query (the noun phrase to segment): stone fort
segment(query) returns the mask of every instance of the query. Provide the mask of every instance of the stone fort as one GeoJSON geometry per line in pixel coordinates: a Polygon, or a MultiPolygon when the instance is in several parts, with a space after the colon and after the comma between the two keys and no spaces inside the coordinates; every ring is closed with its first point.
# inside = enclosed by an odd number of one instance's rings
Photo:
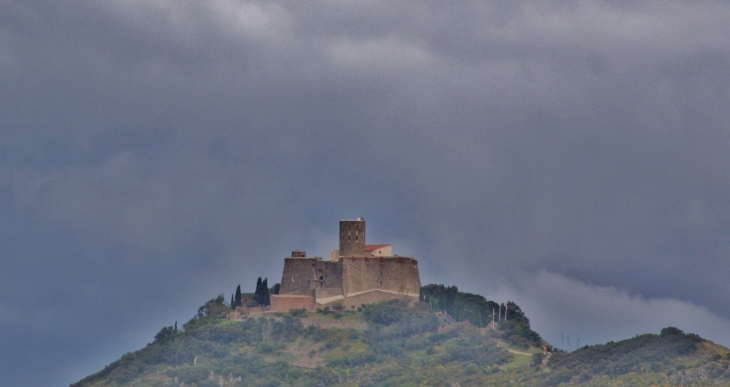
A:
{"type": "Polygon", "coordinates": [[[366,224],[363,218],[340,221],[339,240],[339,250],[330,250],[328,259],[324,260],[320,257],[308,257],[304,251],[294,250],[289,258],[285,258],[279,294],[271,296],[271,311],[286,311],[296,308],[304,308],[310,311],[328,306],[332,307],[339,304],[346,308],[353,308],[361,305],[394,298],[417,301],[421,286],[417,259],[393,255],[391,244],[365,244],[366,224]]]}

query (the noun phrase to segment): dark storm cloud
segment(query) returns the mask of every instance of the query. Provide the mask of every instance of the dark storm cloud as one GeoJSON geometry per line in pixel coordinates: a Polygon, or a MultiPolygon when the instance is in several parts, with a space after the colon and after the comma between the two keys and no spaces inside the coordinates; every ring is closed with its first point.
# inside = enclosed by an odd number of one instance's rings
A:
{"type": "Polygon", "coordinates": [[[295,247],[326,255],[339,218],[365,216],[372,241],[396,241],[396,252],[416,255],[425,281],[445,282],[497,298],[516,298],[542,335],[554,342],[556,332],[573,329],[586,343],[619,338],[673,324],[727,344],[730,234],[728,98],[730,66],[726,2],[511,2],[464,2],[459,4],[246,2],[219,0],[206,2],[132,1],[58,3],[9,1],[0,5],[0,154],[0,345],[3,350],[0,373],[12,385],[64,385],[147,343],[161,326],[186,320],[204,300],[264,275],[276,282],[282,256],[295,247]],[[643,310],[627,319],[620,308],[643,310]],[[29,365],[47,364],[42,373],[29,365]]]}

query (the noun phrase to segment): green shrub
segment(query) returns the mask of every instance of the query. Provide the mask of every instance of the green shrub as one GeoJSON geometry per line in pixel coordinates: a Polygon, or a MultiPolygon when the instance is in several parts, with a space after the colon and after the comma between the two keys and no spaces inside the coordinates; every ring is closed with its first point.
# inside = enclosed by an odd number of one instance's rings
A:
{"type": "Polygon", "coordinates": [[[206,366],[188,366],[186,367],[180,368],[173,370],[168,371],[167,375],[173,378],[177,378],[179,382],[187,384],[192,384],[194,383],[199,385],[203,382],[208,380],[211,371],[210,367],[206,366]]]}
{"type": "Polygon", "coordinates": [[[531,362],[531,366],[537,366],[541,365],[542,361],[544,360],[545,356],[543,353],[539,352],[538,353],[534,353],[532,356],[531,362]]]}
{"type": "Polygon", "coordinates": [[[392,299],[390,300],[382,301],[375,304],[371,305],[364,310],[364,314],[367,321],[377,324],[386,325],[390,325],[401,320],[408,312],[408,308],[409,304],[408,301],[397,299],[392,299]]]}
{"type": "Polygon", "coordinates": [[[262,342],[257,345],[256,349],[257,353],[262,354],[270,354],[276,351],[277,347],[276,345],[270,342],[262,342]]]}

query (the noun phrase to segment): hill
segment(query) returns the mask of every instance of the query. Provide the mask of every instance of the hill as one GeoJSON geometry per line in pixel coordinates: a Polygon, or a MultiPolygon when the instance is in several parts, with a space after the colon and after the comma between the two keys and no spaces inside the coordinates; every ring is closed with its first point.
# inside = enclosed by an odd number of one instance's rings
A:
{"type": "Polygon", "coordinates": [[[555,352],[529,326],[529,321],[515,304],[499,305],[479,296],[458,292],[457,288],[429,285],[422,290],[421,301],[412,306],[398,299],[348,310],[307,313],[303,310],[272,314],[254,313],[240,320],[228,320],[230,309],[221,296],[208,302],[179,331],[174,327],[164,327],[144,349],[125,355],[99,372],[76,383],[71,387],[132,386],[158,387],[187,386],[209,387],[230,386],[493,386],[510,384],[531,386],[582,385],[664,385],[673,384],[714,385],[730,383],[730,350],[674,328],[665,328],[659,335],[649,334],[618,342],[585,347],[569,353],[555,352]],[[507,320],[493,326],[484,318],[485,312],[506,306],[507,320]]]}

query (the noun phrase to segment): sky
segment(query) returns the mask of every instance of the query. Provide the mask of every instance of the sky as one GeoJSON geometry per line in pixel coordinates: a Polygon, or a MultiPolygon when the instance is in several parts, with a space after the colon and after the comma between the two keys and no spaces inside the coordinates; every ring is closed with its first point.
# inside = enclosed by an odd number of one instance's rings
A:
{"type": "Polygon", "coordinates": [[[338,220],[365,217],[369,243],[394,243],[394,253],[417,257],[423,283],[442,283],[501,302],[516,301],[545,340],[557,346],[604,343],[673,326],[730,346],[730,38],[730,1],[638,1],[400,1],[82,0],[70,2],[0,0],[0,386],[66,386],[148,343],[162,327],[187,321],[203,303],[223,292],[228,298],[238,284],[252,293],[258,276],[279,282],[284,257],[297,248],[324,257],[337,243],[338,220]]]}

